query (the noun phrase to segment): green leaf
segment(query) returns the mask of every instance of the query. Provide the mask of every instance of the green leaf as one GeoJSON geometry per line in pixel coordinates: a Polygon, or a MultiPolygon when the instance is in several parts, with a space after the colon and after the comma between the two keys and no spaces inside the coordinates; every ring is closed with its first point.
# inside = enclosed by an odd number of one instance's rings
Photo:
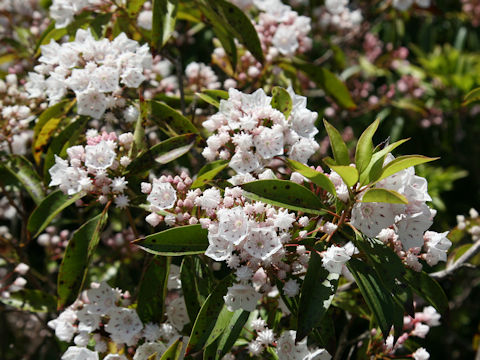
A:
{"type": "Polygon", "coordinates": [[[385,203],[404,204],[408,204],[408,201],[404,195],[402,195],[395,191],[381,188],[371,188],[366,191],[362,197],[361,202],[380,202],[385,203]]]}
{"type": "Polygon", "coordinates": [[[208,346],[212,344],[216,339],[222,335],[224,331],[228,326],[234,314],[234,312],[229,311],[225,305],[224,306],[221,311],[216,318],[215,323],[215,325],[210,334],[206,342],[205,341],[205,346],[208,346]]]}
{"type": "Polygon", "coordinates": [[[341,135],[336,128],[332,126],[329,122],[324,119],[323,122],[329,137],[331,146],[335,161],[337,165],[343,165],[348,166],[350,163],[350,158],[348,149],[341,135]]]}
{"type": "Polygon", "coordinates": [[[347,267],[351,272],[368,306],[372,312],[382,332],[384,339],[386,339],[389,334],[394,319],[393,318],[394,307],[392,298],[389,292],[383,285],[381,279],[377,276],[376,272],[363,262],[355,258],[351,258],[347,263],[347,267]]]}
{"type": "Polygon", "coordinates": [[[287,180],[258,180],[241,185],[244,191],[244,196],[255,201],[259,201],[276,206],[296,211],[301,211],[313,214],[324,214],[325,210],[321,210],[324,206],[318,197],[312,192],[303,186],[287,180]]]}
{"type": "Polygon", "coordinates": [[[20,155],[11,155],[8,161],[3,165],[22,185],[25,190],[26,190],[37,205],[45,198],[45,193],[43,187],[42,180],[39,176],[34,167],[26,158],[20,155]]]}
{"type": "Polygon", "coordinates": [[[349,166],[331,166],[329,165],[331,169],[338,173],[343,180],[346,184],[346,185],[350,187],[354,186],[357,182],[359,178],[359,174],[357,169],[355,167],[349,166]]]}
{"type": "Polygon", "coordinates": [[[84,196],[84,193],[78,193],[71,197],[62,193],[62,191],[58,190],[49,194],[35,209],[30,216],[27,225],[27,229],[33,236],[34,239],[39,235],[61,211],[75,202],[84,196]]]}
{"type": "Polygon", "coordinates": [[[43,171],[45,180],[49,182],[50,178],[49,170],[55,163],[55,155],[63,157],[67,154],[66,151],[70,146],[74,145],[78,138],[83,132],[89,120],[87,116],[83,116],[78,119],[72,122],[56,136],[55,136],[50,145],[46,154],[45,158],[43,171]]]}
{"type": "Polygon", "coordinates": [[[143,5],[146,1],[147,0],[131,0],[127,2],[127,10],[130,16],[134,16],[135,15],[142,9],[143,5]]]}
{"type": "Polygon", "coordinates": [[[199,312],[201,307],[209,295],[213,288],[213,276],[209,267],[197,256],[185,256],[181,264],[180,273],[181,282],[186,306],[190,321],[193,323],[199,312]]]}
{"type": "Polygon", "coordinates": [[[330,306],[338,285],[339,275],[334,273],[329,273],[322,265],[322,261],[319,255],[312,250],[307,272],[304,279],[300,294],[300,299],[298,311],[298,327],[296,337],[296,341],[300,341],[307,336],[314,327],[320,322],[330,306]]]}
{"type": "Polygon", "coordinates": [[[225,304],[223,297],[227,292],[228,287],[233,283],[233,276],[229,275],[222,280],[208,297],[204,303],[195,321],[186,350],[186,355],[199,351],[204,347],[208,340],[211,340],[211,334],[217,324],[216,320],[224,308],[225,304]]]}
{"type": "Polygon", "coordinates": [[[67,35],[68,32],[66,28],[56,28],[54,22],[52,22],[45,30],[40,37],[37,42],[35,46],[34,51],[35,57],[39,56],[41,52],[40,46],[43,45],[50,43],[51,39],[56,41],[60,39],[64,36],[67,35]]]}
{"type": "Polygon", "coordinates": [[[227,167],[228,167],[228,161],[222,160],[218,160],[213,162],[208,163],[199,171],[198,176],[191,186],[192,189],[203,187],[219,173],[227,167]]]}
{"type": "MultiPolygon", "coordinates": [[[[234,74],[237,66],[238,59],[237,48],[234,36],[228,32],[226,28],[217,21],[211,21],[213,27],[213,31],[215,35],[218,39],[225,52],[227,56],[230,61],[229,65],[226,61],[221,67],[226,73],[230,75],[234,74]]],[[[205,14],[210,10],[204,10],[205,14]]],[[[219,60],[220,63],[223,60],[219,60]]]]}
{"type": "Polygon", "coordinates": [[[409,167],[414,166],[421,164],[439,159],[440,158],[430,158],[425,156],[419,155],[407,155],[405,156],[401,156],[395,159],[386,165],[383,169],[380,177],[377,181],[384,179],[396,173],[409,167]]]}
{"type": "Polygon", "coordinates": [[[279,86],[275,86],[272,90],[272,95],[271,106],[276,109],[283,113],[287,120],[292,110],[293,105],[292,100],[287,90],[279,86]]]}
{"type": "Polygon", "coordinates": [[[43,292],[39,290],[23,289],[16,292],[11,293],[8,298],[0,297],[0,302],[18,309],[25,311],[33,312],[37,313],[54,312],[56,309],[56,298],[52,295],[43,292]]]}
{"type": "Polygon", "coordinates": [[[39,164],[41,159],[41,155],[46,152],[47,145],[50,141],[52,133],[56,130],[60,122],[73,106],[75,104],[75,100],[65,99],[48,108],[42,112],[38,118],[34,128],[34,137],[32,146],[34,159],[37,164],[39,164]]]}
{"type": "Polygon", "coordinates": [[[373,153],[372,157],[367,167],[360,176],[360,183],[362,186],[371,183],[375,181],[380,177],[383,167],[383,165],[386,155],[392,151],[397,147],[409,140],[410,139],[403,139],[384,147],[383,149],[373,153]]]}
{"type": "Polygon", "coordinates": [[[140,173],[152,169],[156,163],[165,164],[174,160],[180,157],[189,151],[193,146],[197,137],[197,134],[185,134],[170,138],[155,145],[145,152],[133,160],[131,164],[127,167],[126,172],[131,175],[140,173]]]}
{"type": "Polygon", "coordinates": [[[173,228],[135,240],[133,243],[139,246],[144,250],[155,255],[170,256],[178,256],[204,253],[209,244],[208,239],[208,230],[203,228],[198,224],[194,225],[187,225],[173,228]]]}
{"type": "Polygon", "coordinates": [[[467,94],[464,99],[464,101],[462,105],[465,106],[473,102],[479,101],[480,99],[480,87],[475,89],[474,89],[467,94]]]}
{"type": "Polygon", "coordinates": [[[167,286],[170,268],[170,257],[162,257],[158,256],[153,258],[147,268],[141,281],[138,296],[137,312],[143,323],[153,322],[156,323],[161,323],[164,315],[164,303],[167,292],[167,286]]]}
{"type": "Polygon", "coordinates": [[[178,0],[153,0],[153,9],[152,32],[152,47],[159,50],[164,46],[169,39],[173,32],[175,27],[177,10],[178,10],[178,0]]]}
{"type": "Polygon", "coordinates": [[[239,40],[252,54],[260,63],[264,63],[264,57],[257,31],[252,24],[251,20],[247,17],[245,13],[236,6],[229,2],[224,0],[197,0],[197,3],[201,4],[201,10],[214,27],[226,29],[225,31],[239,40]]]}
{"type": "Polygon", "coordinates": [[[380,121],[377,119],[363,132],[359,139],[357,143],[355,158],[355,163],[358,170],[360,174],[366,169],[370,162],[373,154],[373,143],[372,138],[378,127],[380,121]]]}
{"type": "Polygon", "coordinates": [[[301,163],[297,161],[290,159],[286,159],[288,164],[291,169],[299,173],[311,181],[316,185],[320,187],[328,192],[336,197],[336,192],[334,184],[331,181],[328,176],[301,163]]]}
{"type": "Polygon", "coordinates": [[[102,213],[89,220],[73,233],[73,237],[69,240],[59,271],[57,289],[58,299],[57,306],[59,309],[75,301],[82,288],[88,271],[88,267],[91,261],[100,238],[101,231],[108,217],[108,213],[104,210],[102,213]]]}
{"type": "Polygon", "coordinates": [[[303,72],[337,102],[340,106],[351,109],[354,109],[356,106],[352,98],[346,85],[334,74],[325,68],[296,59],[294,59],[295,65],[297,69],[303,72]]]}
{"type": "MultiPolygon", "coordinates": [[[[182,352],[184,345],[182,337],[180,337],[174,342],[170,345],[170,346],[163,354],[159,359],[162,360],[178,360],[183,357],[182,356],[182,352]]],[[[157,358],[158,357],[154,357],[154,360],[157,358]]]]}
{"type": "Polygon", "coordinates": [[[167,127],[171,129],[178,135],[191,133],[198,134],[198,129],[194,126],[190,120],[177,111],[166,104],[165,103],[152,100],[150,103],[151,110],[152,120],[160,122],[160,124],[167,127]]]}
{"type": "Polygon", "coordinates": [[[249,317],[250,313],[241,309],[234,312],[228,325],[223,333],[219,339],[218,339],[216,355],[215,356],[215,360],[219,360],[230,351],[232,347],[233,347],[249,317]]]}
{"type": "Polygon", "coordinates": [[[427,273],[423,272],[416,272],[412,270],[407,268],[406,270],[405,279],[406,283],[420,296],[433,306],[442,314],[443,314],[449,309],[448,300],[442,288],[437,281],[430,277],[427,273]]]}

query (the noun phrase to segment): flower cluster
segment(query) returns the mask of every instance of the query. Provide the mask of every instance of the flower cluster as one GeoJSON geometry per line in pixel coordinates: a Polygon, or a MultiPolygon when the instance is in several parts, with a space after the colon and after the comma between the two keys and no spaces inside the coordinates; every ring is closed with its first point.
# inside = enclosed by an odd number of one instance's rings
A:
{"type": "MultiPolygon", "coordinates": [[[[53,329],[58,339],[67,342],[74,341],[75,346],[70,346],[62,356],[62,360],[84,359],[89,360],[98,360],[99,354],[108,354],[104,359],[117,360],[127,360],[125,355],[110,354],[109,342],[113,341],[118,351],[125,345],[136,348],[133,360],[148,360],[154,353],[158,353],[156,359],[160,358],[167,348],[167,345],[178,338],[178,333],[170,323],[157,324],[151,323],[143,324],[135,310],[128,307],[130,303],[130,293],[111,288],[107,283],[92,284],[92,288],[86,291],[84,295],[72,305],[62,312],[56,319],[49,321],[48,326],[53,329]],[[94,351],[86,347],[90,345],[94,342],[94,351]]],[[[167,316],[177,322],[179,318],[167,310],[167,316]]],[[[186,314],[185,307],[177,309],[186,314]]]]}
{"type": "Polygon", "coordinates": [[[111,41],[107,39],[95,40],[90,31],[79,29],[76,34],[75,41],[59,44],[53,40],[48,44],[41,46],[42,55],[39,59],[40,64],[34,67],[35,72],[29,73],[29,80],[25,86],[31,98],[41,98],[46,94],[50,103],[56,103],[67,95],[68,90],[72,90],[75,94],[77,101],[77,112],[81,115],[87,115],[97,119],[101,118],[107,109],[125,106],[126,100],[122,97],[123,87],[136,88],[145,80],[144,70],[152,67],[152,58],[147,44],[140,46],[136,41],[128,39],[124,32],[111,41]]]}
{"type": "MultiPolygon", "coordinates": [[[[427,252],[422,256],[431,266],[446,259],[446,252],[452,244],[446,237],[446,233],[441,234],[426,230],[432,225],[436,212],[425,203],[432,200],[428,193],[426,179],[415,175],[414,167],[410,167],[394,174],[378,182],[375,187],[394,191],[404,196],[408,201],[407,205],[399,204],[358,202],[353,206],[351,216],[351,223],[364,234],[369,237],[377,237],[386,243],[392,244],[397,252],[405,261],[407,265],[419,272],[422,267],[418,260],[422,246],[427,252]]],[[[388,163],[394,160],[393,156],[389,154],[384,163],[388,163]]]]}
{"type": "Polygon", "coordinates": [[[219,111],[202,124],[207,130],[213,133],[207,140],[207,145],[202,154],[209,161],[219,158],[229,160],[229,166],[239,174],[259,173],[276,156],[284,154],[295,160],[306,163],[319,147],[314,137],[318,131],[314,124],[317,117],[316,113],[306,109],[306,98],[295,94],[290,87],[289,93],[293,102],[293,108],[288,118],[280,111],[271,106],[271,97],[268,97],[261,88],[252,94],[245,94],[233,89],[229,89],[229,99],[221,101],[219,111]]]}
{"type": "Polygon", "coordinates": [[[314,13],[319,20],[318,21],[320,26],[325,29],[335,29],[342,32],[348,31],[350,35],[354,32],[358,32],[363,19],[363,17],[360,9],[351,10],[349,6],[349,0],[326,0],[324,6],[316,8],[314,13]]]}
{"type": "Polygon", "coordinates": [[[269,345],[273,345],[276,341],[276,350],[279,360],[301,359],[304,360],[330,360],[331,358],[330,354],[324,349],[319,349],[309,350],[307,346],[307,339],[297,342],[295,341],[296,331],[290,330],[285,330],[277,340],[275,338],[273,331],[266,326],[266,323],[263,319],[259,318],[252,321],[252,327],[256,334],[256,338],[248,344],[248,349],[251,356],[260,356],[269,345]]]}
{"type": "Polygon", "coordinates": [[[115,11],[116,6],[112,6],[112,2],[107,0],[53,0],[51,5],[49,9],[51,18],[55,20],[55,28],[63,28],[73,22],[74,16],[80,13],[86,9],[96,9],[100,10],[101,7],[103,7],[108,11],[115,11]]]}
{"type": "MultiPolygon", "coordinates": [[[[11,271],[3,259],[0,259],[0,298],[8,299],[10,296],[10,294],[18,291],[24,289],[27,284],[27,279],[23,278],[31,268],[25,263],[18,263],[11,271]]],[[[7,228],[3,226],[0,226],[0,236],[8,239],[10,235],[7,228]]]]}
{"type": "Polygon", "coordinates": [[[133,142],[133,134],[125,133],[117,137],[115,133],[105,133],[100,134],[95,130],[88,130],[87,135],[87,146],[77,145],[67,149],[68,160],[55,155],[55,165],[49,169],[51,179],[50,186],[58,186],[66,194],[71,195],[80,192],[85,192],[96,196],[102,205],[113,199],[117,207],[124,208],[129,204],[129,197],[124,193],[127,188],[127,182],[124,177],[118,176],[125,167],[129,165],[131,160],[127,153],[133,142]]]}
{"type": "MultiPolygon", "coordinates": [[[[282,56],[290,57],[305,53],[311,49],[312,45],[312,41],[309,35],[311,28],[311,18],[300,15],[289,6],[284,4],[279,0],[254,0],[253,3],[260,11],[258,18],[253,24],[258,34],[263,52],[265,55],[266,62],[270,63],[282,56]]],[[[262,66],[249,51],[236,44],[240,54],[237,70],[236,80],[243,84],[249,80],[258,79],[262,74],[262,66]]],[[[224,68],[226,63],[228,63],[226,54],[223,48],[217,47],[212,56],[215,63],[224,68]]],[[[224,85],[227,88],[234,86],[233,79],[227,79],[224,85]]]]}

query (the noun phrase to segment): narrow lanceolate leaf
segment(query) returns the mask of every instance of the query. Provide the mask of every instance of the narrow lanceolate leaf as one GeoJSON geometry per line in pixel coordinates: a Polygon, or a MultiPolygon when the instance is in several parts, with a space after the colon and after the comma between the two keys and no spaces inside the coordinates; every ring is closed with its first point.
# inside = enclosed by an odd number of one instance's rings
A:
{"type": "MultiPolygon", "coordinates": [[[[168,349],[163,353],[159,359],[162,360],[178,360],[182,358],[183,352],[182,352],[184,345],[182,337],[181,337],[176,340],[176,341],[172,343],[168,349]]],[[[154,357],[155,360],[158,357],[154,357]]]]}
{"type": "Polygon", "coordinates": [[[76,100],[64,99],[64,100],[46,109],[39,116],[34,128],[34,137],[32,146],[34,158],[37,165],[40,161],[41,155],[46,152],[47,145],[50,142],[52,133],[56,130],[61,120],[68,112],[74,104],[76,100]]]}
{"type": "Polygon", "coordinates": [[[155,255],[170,256],[178,256],[204,253],[209,244],[208,239],[208,230],[203,228],[198,224],[172,228],[134,241],[133,243],[139,246],[144,250],[155,255]]]}
{"type": "Polygon", "coordinates": [[[292,110],[292,100],[287,90],[281,87],[277,86],[272,89],[272,95],[271,106],[276,109],[283,113],[287,120],[292,110]]]}
{"type": "Polygon", "coordinates": [[[107,219],[108,213],[105,211],[89,220],[73,233],[73,235],[69,242],[59,269],[57,289],[58,299],[57,307],[61,308],[75,301],[83,286],[90,263],[100,238],[101,231],[107,219]]]}
{"type": "Polygon", "coordinates": [[[85,195],[84,193],[78,193],[71,197],[65,194],[61,191],[57,190],[48,195],[37,207],[31,214],[27,224],[27,228],[34,238],[38,236],[62,210],[71,205],[85,195]]]}
{"type": "Polygon", "coordinates": [[[343,180],[346,184],[346,185],[350,187],[354,186],[357,182],[359,178],[359,174],[357,169],[355,167],[351,166],[330,166],[331,169],[338,173],[343,180]]]}
{"type": "Polygon", "coordinates": [[[298,327],[296,337],[296,341],[300,341],[307,336],[314,327],[320,322],[330,306],[338,285],[339,274],[329,273],[322,265],[322,261],[320,257],[316,252],[312,251],[307,272],[301,289],[299,306],[298,311],[298,327]]]}
{"type": "Polygon", "coordinates": [[[175,27],[176,18],[178,7],[178,0],[154,0],[153,3],[152,37],[152,46],[158,50],[162,48],[168,40],[173,32],[175,27]]]}
{"type": "Polygon", "coordinates": [[[200,93],[196,93],[196,95],[206,102],[214,106],[218,109],[220,105],[221,100],[225,100],[228,99],[228,92],[227,92],[223,90],[213,90],[209,89],[211,90],[204,90],[200,93]]]}
{"type": "Polygon", "coordinates": [[[379,123],[379,119],[377,119],[363,132],[358,141],[357,144],[355,156],[355,161],[356,167],[360,174],[364,172],[371,160],[373,153],[374,148],[372,138],[378,127],[379,123]]]}
{"type": "Polygon", "coordinates": [[[328,134],[330,141],[330,143],[336,164],[339,165],[343,165],[348,166],[350,163],[350,158],[349,154],[348,149],[341,135],[336,128],[331,125],[328,121],[324,120],[324,125],[328,134]]]}
{"type": "Polygon", "coordinates": [[[205,346],[208,346],[212,344],[216,339],[222,335],[224,331],[228,326],[234,314],[234,312],[229,311],[225,305],[224,306],[221,311],[218,315],[215,320],[215,325],[210,334],[206,342],[205,341],[205,346]]]}
{"type": "Polygon", "coordinates": [[[381,188],[371,188],[366,191],[362,197],[361,202],[378,202],[389,203],[404,204],[408,204],[408,201],[404,195],[402,195],[395,191],[381,188]]]}
{"type": "Polygon", "coordinates": [[[438,310],[442,314],[448,310],[448,299],[445,294],[442,288],[437,281],[430,277],[427,273],[423,272],[416,272],[412,270],[407,268],[405,279],[406,283],[419,295],[438,310]]]}
{"type": "Polygon", "coordinates": [[[334,74],[328,70],[326,68],[295,59],[295,65],[297,69],[303,72],[321,88],[336,101],[336,103],[343,107],[351,109],[355,108],[356,106],[352,98],[346,85],[334,74]]]}
{"type": "Polygon", "coordinates": [[[164,315],[164,303],[167,290],[167,286],[170,267],[170,257],[162,257],[158,256],[153,258],[147,268],[141,281],[139,290],[137,312],[143,323],[153,322],[156,323],[161,323],[164,315]]]}
{"type": "Polygon", "coordinates": [[[194,126],[190,120],[174,109],[166,104],[162,102],[150,100],[151,116],[153,121],[158,122],[161,126],[165,126],[170,129],[178,135],[192,133],[198,133],[198,129],[194,126]]]}
{"type": "Polygon", "coordinates": [[[52,141],[46,153],[43,171],[44,177],[48,182],[50,179],[49,169],[55,164],[55,154],[61,157],[65,157],[67,148],[75,144],[78,138],[83,132],[90,118],[83,116],[78,119],[72,122],[56,136],[52,141]]]}
{"type": "Polygon", "coordinates": [[[359,177],[360,183],[362,186],[367,184],[372,183],[378,179],[381,175],[382,170],[384,162],[386,155],[402,144],[410,139],[402,139],[392,144],[385,146],[383,149],[373,153],[371,160],[367,167],[359,177]]]}
{"type": "Polygon", "coordinates": [[[180,157],[189,151],[193,147],[197,134],[185,134],[176,137],[170,138],[155,145],[132,161],[132,163],[127,167],[126,172],[130,174],[137,174],[152,169],[157,163],[161,164],[165,164],[174,160],[180,157]]]}
{"type": "Polygon", "coordinates": [[[194,182],[192,183],[191,188],[196,188],[203,187],[219,173],[223,170],[228,166],[228,161],[224,160],[218,160],[207,164],[199,171],[198,176],[194,182]]]}
{"type": "Polygon", "coordinates": [[[223,297],[226,295],[228,287],[232,284],[234,278],[230,275],[223,279],[209,296],[204,303],[195,321],[186,350],[186,355],[200,351],[205,345],[210,338],[212,332],[217,325],[217,320],[225,305],[223,297]]]}
{"type": "Polygon", "coordinates": [[[230,351],[241,332],[243,328],[249,317],[250,313],[241,309],[234,312],[228,325],[222,335],[218,339],[217,346],[217,350],[215,356],[215,360],[219,360],[230,351]]]}
{"type": "Polygon", "coordinates": [[[464,101],[462,105],[467,105],[473,102],[480,101],[480,87],[475,89],[474,89],[467,94],[464,99],[464,101]]]}
{"type": "Polygon", "coordinates": [[[243,191],[245,189],[244,196],[253,200],[260,201],[270,204],[288,209],[314,214],[323,214],[326,212],[321,209],[325,207],[317,196],[305,187],[291,181],[283,180],[258,180],[242,185],[243,191]]]}
{"type": "Polygon", "coordinates": [[[290,159],[286,160],[291,169],[299,173],[311,181],[316,185],[320,187],[335,196],[336,194],[335,186],[331,181],[326,175],[307,166],[297,161],[290,159]]]}
{"type": "Polygon", "coordinates": [[[420,155],[408,155],[404,156],[401,156],[395,159],[386,165],[383,169],[381,175],[377,181],[384,179],[396,173],[409,167],[414,166],[421,164],[439,159],[440,158],[432,158],[420,155]]]}
{"type": "Polygon", "coordinates": [[[389,292],[383,285],[381,280],[373,269],[363,262],[355,258],[353,258],[348,261],[347,266],[351,272],[368,306],[372,312],[376,321],[380,327],[384,338],[386,339],[393,324],[393,315],[394,307],[392,298],[389,292]]]}
{"type": "Polygon", "coordinates": [[[213,288],[214,280],[211,269],[203,261],[200,257],[194,256],[185,256],[182,262],[180,270],[180,274],[182,289],[190,321],[193,324],[199,312],[201,307],[209,295],[213,288]]]}
{"type": "Polygon", "coordinates": [[[39,290],[24,289],[19,291],[11,293],[8,298],[1,297],[0,302],[23,311],[35,312],[36,313],[55,312],[56,308],[56,299],[53,295],[45,293],[39,290]]]}
{"type": "Polygon", "coordinates": [[[227,31],[229,33],[238,39],[252,54],[259,62],[263,63],[264,59],[263,53],[257,31],[255,29],[251,21],[245,13],[236,6],[229,2],[224,0],[201,0],[201,3],[205,4],[211,11],[205,12],[205,16],[212,22],[220,23],[227,31]]]}
{"type": "Polygon", "coordinates": [[[43,187],[42,181],[35,169],[33,165],[24,157],[20,155],[12,155],[8,161],[4,165],[5,169],[6,169],[21,183],[23,187],[28,193],[38,206],[45,197],[45,193],[43,187]]]}

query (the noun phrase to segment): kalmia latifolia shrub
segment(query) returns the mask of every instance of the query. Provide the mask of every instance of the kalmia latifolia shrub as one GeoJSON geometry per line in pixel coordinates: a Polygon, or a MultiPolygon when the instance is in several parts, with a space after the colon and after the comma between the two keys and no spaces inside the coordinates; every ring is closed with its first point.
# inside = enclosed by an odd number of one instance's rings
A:
{"type": "MultiPolygon", "coordinates": [[[[458,310],[471,293],[461,294],[452,276],[468,266],[480,249],[480,228],[477,210],[456,217],[457,226],[449,232],[447,207],[441,197],[464,172],[455,167],[435,172],[434,158],[452,147],[443,127],[462,105],[472,117],[479,112],[471,104],[480,98],[473,75],[471,84],[458,74],[438,74],[446,68],[475,72],[476,58],[462,53],[464,34],[455,38],[455,55],[427,64],[426,58],[440,53],[423,54],[412,36],[405,38],[405,23],[438,12],[434,1],[414,0],[373,1],[371,5],[358,1],[202,0],[182,1],[28,0],[0,2],[0,195],[0,358],[83,360],[273,359],[286,360],[371,359],[429,359],[435,348],[428,341],[452,322],[447,310],[458,310]],[[426,139],[420,132],[408,139],[409,115],[418,133],[435,124],[430,140],[439,146],[421,147],[421,154],[405,155],[426,139]],[[461,67],[438,64],[463,57],[461,67]],[[446,91],[448,80],[458,86],[446,91]]],[[[475,9],[475,1],[463,1],[457,12],[475,9]]],[[[469,275],[462,280],[478,285],[478,280],[469,275]]],[[[464,16],[471,26],[478,26],[473,18],[464,16]]],[[[446,337],[448,347],[457,340],[446,337]]]]}

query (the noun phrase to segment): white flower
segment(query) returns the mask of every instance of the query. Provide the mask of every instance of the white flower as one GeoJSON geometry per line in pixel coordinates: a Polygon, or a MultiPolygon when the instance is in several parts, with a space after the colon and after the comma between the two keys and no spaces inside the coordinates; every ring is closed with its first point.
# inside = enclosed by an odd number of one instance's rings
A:
{"type": "Polygon", "coordinates": [[[137,313],[134,309],[122,308],[115,308],[109,312],[110,320],[105,326],[105,330],[112,335],[112,339],[116,342],[123,343],[130,343],[135,336],[139,335],[143,328],[143,325],[137,313]]]}
{"type": "Polygon", "coordinates": [[[288,231],[292,226],[292,225],[295,221],[295,214],[291,213],[288,213],[288,210],[278,210],[277,214],[275,214],[274,219],[274,226],[280,230],[288,231]]]}
{"type": "Polygon", "coordinates": [[[224,239],[223,237],[212,233],[210,230],[208,234],[209,245],[206,251],[205,250],[205,255],[217,261],[223,261],[227,259],[231,254],[233,250],[233,243],[224,239]]]}
{"type": "Polygon", "coordinates": [[[98,354],[96,351],[92,351],[84,347],[72,346],[71,345],[63,355],[62,354],[61,360],[98,360],[99,358],[98,354]]]}
{"type": "Polygon", "coordinates": [[[248,231],[248,218],[243,208],[239,206],[231,209],[222,209],[217,212],[218,222],[219,220],[219,226],[218,235],[223,237],[226,240],[231,242],[236,245],[240,244],[240,242],[246,238],[248,231]]]}
{"type": "Polygon", "coordinates": [[[199,206],[203,209],[209,210],[210,209],[214,209],[218,207],[221,201],[221,197],[219,189],[211,188],[204,191],[202,196],[196,198],[195,200],[195,204],[199,206]]]}
{"type": "Polygon", "coordinates": [[[412,355],[414,359],[415,360],[427,360],[430,358],[430,354],[427,352],[425,348],[420,348],[416,350],[412,355]]]}
{"type": "Polygon", "coordinates": [[[254,311],[258,301],[262,297],[255,290],[251,285],[237,284],[232,285],[234,286],[228,287],[228,291],[224,298],[225,303],[229,311],[234,311],[240,309],[251,312],[254,311]]]}
{"type": "Polygon", "coordinates": [[[252,172],[260,167],[260,164],[257,157],[254,153],[240,150],[235,153],[232,157],[228,165],[238,173],[243,174],[252,172]]]}
{"type": "Polygon", "coordinates": [[[306,164],[308,160],[319,148],[318,143],[311,139],[305,138],[300,138],[300,140],[294,143],[290,149],[288,153],[291,159],[301,162],[301,163],[306,164]]]}
{"type": "Polygon", "coordinates": [[[91,77],[90,81],[91,85],[99,91],[104,93],[107,92],[113,92],[118,89],[119,76],[118,69],[108,66],[103,65],[97,68],[96,68],[91,77]]]}
{"type": "Polygon", "coordinates": [[[260,155],[264,159],[270,159],[278,155],[283,155],[284,151],[284,142],[283,133],[280,126],[280,129],[271,128],[264,128],[259,135],[256,135],[253,140],[256,149],[256,153],[260,155]]]}
{"type": "Polygon", "coordinates": [[[296,296],[299,292],[299,289],[300,287],[297,281],[293,279],[291,279],[286,282],[285,283],[283,289],[284,294],[288,297],[292,297],[296,296]]]}
{"type": "Polygon", "coordinates": [[[250,341],[248,345],[249,354],[253,357],[253,356],[257,356],[261,354],[263,352],[264,348],[260,342],[256,341],[250,341]]]}
{"type": "Polygon", "coordinates": [[[407,208],[407,212],[400,220],[396,222],[396,226],[399,239],[402,243],[404,251],[411,248],[422,247],[424,243],[423,236],[424,232],[432,225],[432,213],[429,207],[425,204],[415,205],[413,204],[407,208]]]}
{"type": "Polygon", "coordinates": [[[277,342],[277,354],[280,360],[304,360],[308,356],[309,352],[307,347],[306,338],[300,342],[295,343],[296,332],[292,330],[284,331],[280,337],[277,342]]]}
{"type": "Polygon", "coordinates": [[[427,325],[420,322],[415,323],[415,327],[411,334],[414,336],[420,337],[421,338],[425,338],[429,331],[430,327],[427,325]]]}
{"type": "Polygon", "coordinates": [[[246,240],[244,246],[245,251],[257,259],[266,260],[282,248],[282,244],[276,232],[270,228],[262,228],[258,229],[251,230],[249,235],[246,240]]]}
{"type": "Polygon", "coordinates": [[[102,360],[128,360],[126,356],[122,354],[109,354],[102,360]]]}
{"type": "Polygon", "coordinates": [[[124,209],[124,208],[128,207],[128,206],[130,202],[129,197],[123,194],[119,194],[121,195],[116,195],[114,201],[116,208],[124,209]]]}
{"type": "Polygon", "coordinates": [[[55,157],[55,165],[54,165],[49,169],[49,173],[51,178],[51,183],[50,181],[49,186],[57,186],[63,183],[65,176],[65,172],[69,166],[68,161],[63,159],[56,155],[54,155],[55,157]]]}
{"type": "Polygon", "coordinates": [[[132,88],[138,88],[143,81],[145,80],[142,69],[138,68],[129,68],[123,72],[121,76],[121,82],[126,86],[132,88]]]}
{"type": "Polygon", "coordinates": [[[93,305],[86,304],[81,310],[77,311],[77,316],[79,321],[78,328],[79,331],[93,332],[94,330],[98,329],[101,321],[101,315],[93,313],[88,309],[93,305]]]}
{"type": "Polygon", "coordinates": [[[166,312],[168,320],[177,330],[181,331],[185,325],[190,322],[188,315],[186,306],[185,301],[183,297],[179,297],[171,302],[168,306],[166,312]]]}
{"type": "Polygon", "coordinates": [[[162,182],[158,180],[154,180],[152,188],[147,200],[150,204],[151,210],[156,211],[173,208],[177,199],[176,191],[170,183],[166,182],[162,182]]]}
{"type": "Polygon", "coordinates": [[[394,209],[391,204],[374,202],[368,203],[358,202],[352,207],[351,220],[352,225],[354,226],[368,237],[376,237],[382,229],[386,228],[394,224],[395,219],[395,215],[394,209]]]}
{"type": "Polygon", "coordinates": [[[331,273],[341,274],[343,265],[348,261],[351,257],[344,248],[335,246],[333,245],[328,248],[326,252],[323,253],[322,262],[323,267],[331,273]]]}
{"type": "Polygon", "coordinates": [[[117,299],[117,295],[114,290],[106,282],[102,282],[98,288],[92,288],[87,291],[87,297],[91,303],[88,307],[88,311],[93,314],[97,314],[104,315],[108,313],[111,309],[115,307],[115,303],[117,299]]]}
{"type": "Polygon", "coordinates": [[[273,343],[275,341],[275,337],[273,331],[270,329],[266,329],[258,332],[256,341],[266,346],[273,343]]]}
{"type": "Polygon", "coordinates": [[[151,323],[146,323],[143,332],[143,337],[147,340],[145,341],[151,342],[155,341],[159,339],[161,335],[161,331],[159,326],[157,324],[151,323]]]}
{"type": "Polygon", "coordinates": [[[125,180],[125,177],[115,177],[112,181],[111,187],[113,192],[118,193],[122,193],[127,187],[128,181],[125,180]]]}
{"type": "Polygon", "coordinates": [[[106,169],[113,165],[116,155],[115,151],[112,148],[107,141],[103,140],[95,145],[89,145],[85,146],[85,166],[97,170],[106,169]]]}
{"type": "Polygon", "coordinates": [[[393,0],[392,6],[397,9],[401,11],[404,11],[408,9],[413,4],[413,0],[393,0]]]}
{"type": "Polygon", "coordinates": [[[137,348],[133,360],[159,360],[167,349],[162,343],[158,342],[146,342],[137,348]],[[155,354],[156,354],[154,358],[150,358],[155,354]]]}
{"type": "Polygon", "coordinates": [[[437,233],[432,231],[428,231],[424,233],[425,246],[427,250],[426,259],[427,263],[431,266],[436,265],[440,261],[447,261],[447,250],[451,247],[452,243],[447,237],[448,231],[443,233],[437,233]]]}
{"type": "Polygon", "coordinates": [[[103,115],[107,107],[106,98],[104,94],[93,88],[89,88],[85,90],[76,93],[77,99],[77,106],[78,114],[83,115],[88,115],[96,119],[100,119],[103,115]]]}

